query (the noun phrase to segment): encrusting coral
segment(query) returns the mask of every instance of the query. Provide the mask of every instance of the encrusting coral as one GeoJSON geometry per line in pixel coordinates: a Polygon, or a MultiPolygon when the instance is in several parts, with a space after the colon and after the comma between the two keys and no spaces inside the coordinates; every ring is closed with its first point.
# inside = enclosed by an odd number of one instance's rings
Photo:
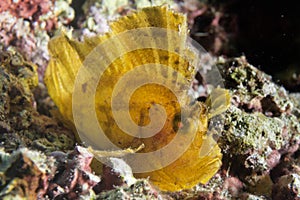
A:
{"type": "Polygon", "coordinates": [[[1,132],[0,137],[1,140],[0,147],[4,147],[6,151],[12,151],[22,147],[29,147],[47,152],[58,150],[65,150],[73,148],[74,142],[72,138],[73,134],[69,131],[61,126],[54,120],[46,116],[40,115],[36,110],[36,103],[32,92],[38,83],[37,66],[24,60],[22,56],[18,52],[8,51],[2,52],[0,54],[0,88],[1,92],[0,99],[0,120],[1,118],[0,128],[1,132]]]}
{"type": "Polygon", "coordinates": [[[53,33],[52,32],[70,23],[74,17],[74,11],[70,6],[71,1],[65,0],[55,0],[57,1],[47,0],[43,1],[39,0],[27,0],[23,1],[2,1],[0,7],[0,49],[6,50],[11,48],[15,49],[23,55],[25,59],[33,62],[39,67],[38,72],[42,75],[38,77],[41,79],[44,71],[49,59],[47,48],[48,41],[53,33]]]}
{"type": "Polygon", "coordinates": [[[219,142],[224,155],[223,160],[224,163],[223,168],[230,168],[230,174],[234,174],[245,184],[245,188],[249,191],[256,191],[256,193],[271,196],[272,184],[269,173],[280,161],[281,156],[287,153],[294,154],[299,147],[300,141],[300,129],[299,118],[296,114],[299,109],[287,92],[284,88],[277,85],[271,81],[271,77],[249,64],[244,57],[231,59],[224,60],[217,63],[224,74],[226,88],[230,89],[232,97],[232,104],[224,116],[225,118],[224,130],[219,142]],[[260,186],[264,183],[264,187],[260,186]]]}

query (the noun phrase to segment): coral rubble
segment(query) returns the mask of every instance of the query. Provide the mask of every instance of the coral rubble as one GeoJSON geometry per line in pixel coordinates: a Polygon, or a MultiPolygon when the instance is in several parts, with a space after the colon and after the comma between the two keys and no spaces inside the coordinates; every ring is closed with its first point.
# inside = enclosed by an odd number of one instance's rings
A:
{"type": "Polygon", "coordinates": [[[10,154],[0,151],[0,161],[1,159],[0,172],[1,181],[0,190],[0,197],[4,199],[29,199],[73,199],[77,198],[81,195],[88,196],[95,196],[92,187],[101,180],[99,177],[92,174],[89,165],[93,157],[93,156],[84,149],[79,147],[77,147],[74,151],[68,154],[61,152],[54,152],[49,156],[39,152],[26,149],[27,148],[20,149],[10,154]]]}
{"type": "MultiPolygon", "coordinates": [[[[43,74],[49,59],[47,47],[49,40],[61,28],[70,24],[76,15],[76,21],[71,24],[75,30],[73,32],[77,38],[101,34],[109,30],[108,22],[137,9],[147,6],[167,4],[174,9],[186,14],[191,32],[191,36],[205,46],[207,50],[216,55],[229,52],[236,47],[233,40],[241,37],[239,29],[237,12],[233,15],[229,9],[237,5],[236,1],[229,5],[215,1],[179,0],[160,0],[156,1],[140,0],[88,0],[83,3],[73,1],[72,7],[70,0],[9,0],[1,1],[0,14],[0,90],[0,199],[168,199],[275,199],[300,199],[300,149],[300,93],[290,93],[284,88],[278,85],[270,76],[248,63],[245,57],[230,58],[216,57],[216,64],[223,76],[226,88],[230,91],[232,97],[230,109],[219,118],[225,120],[220,132],[218,142],[223,154],[222,167],[214,177],[205,184],[200,184],[190,189],[174,192],[161,192],[147,179],[135,179],[129,166],[120,158],[110,158],[111,166],[99,166],[102,170],[101,176],[94,173],[91,168],[93,156],[87,149],[81,146],[75,146],[75,139],[72,132],[64,127],[55,114],[52,115],[54,107],[42,82],[43,74]],[[73,8],[77,2],[80,8],[73,8]]],[[[295,62],[283,75],[282,71],[277,75],[287,87],[299,92],[299,71],[295,62]]],[[[249,49],[241,49],[246,53],[251,52],[255,58],[257,51],[253,52],[251,44],[249,49]]],[[[247,43],[251,43],[258,38],[255,32],[247,43]]],[[[275,71],[269,66],[263,66],[270,71],[275,71]]],[[[265,15],[265,9],[259,13],[265,15]]],[[[295,42],[299,37],[296,32],[295,42]]],[[[258,24],[265,26],[264,21],[258,24]]],[[[292,47],[289,52],[295,51],[292,47]]],[[[278,43],[284,43],[286,39],[278,43]]]]}

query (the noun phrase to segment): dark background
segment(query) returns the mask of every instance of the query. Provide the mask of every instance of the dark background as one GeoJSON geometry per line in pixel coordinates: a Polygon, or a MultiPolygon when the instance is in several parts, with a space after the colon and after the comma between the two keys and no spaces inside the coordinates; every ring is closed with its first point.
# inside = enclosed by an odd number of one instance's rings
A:
{"type": "Polygon", "coordinates": [[[249,62],[267,73],[273,75],[274,80],[278,80],[279,84],[284,84],[287,89],[291,91],[300,91],[300,7],[298,1],[244,0],[234,0],[232,1],[223,1],[211,2],[211,3],[224,6],[224,12],[232,16],[236,16],[237,26],[237,31],[235,44],[236,50],[232,52],[230,56],[237,56],[244,54],[249,62]],[[296,75],[298,80],[293,80],[292,75],[294,72],[296,75]]]}

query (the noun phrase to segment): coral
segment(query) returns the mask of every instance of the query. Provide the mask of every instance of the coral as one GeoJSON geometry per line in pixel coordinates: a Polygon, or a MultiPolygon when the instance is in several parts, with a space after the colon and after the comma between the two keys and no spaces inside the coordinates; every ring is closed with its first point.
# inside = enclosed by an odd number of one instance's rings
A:
{"type": "Polygon", "coordinates": [[[153,190],[151,185],[145,180],[138,180],[137,182],[130,186],[126,187],[118,187],[115,189],[111,190],[107,192],[100,193],[98,198],[96,199],[105,199],[107,200],[122,199],[128,200],[133,199],[151,199],[149,200],[162,199],[155,193],[153,193],[153,190]]]}
{"type": "Polygon", "coordinates": [[[0,13],[5,11],[9,11],[10,13],[18,18],[23,18],[28,19],[37,18],[42,15],[47,13],[51,9],[52,3],[52,1],[37,0],[33,1],[29,0],[15,1],[10,0],[2,2],[0,9],[0,13]]]}
{"type": "Polygon", "coordinates": [[[232,177],[227,177],[223,175],[219,174],[216,174],[207,184],[203,185],[199,184],[195,189],[193,192],[194,193],[193,195],[189,194],[188,196],[199,198],[210,199],[229,199],[234,197],[235,195],[233,191],[231,194],[230,190],[235,190],[239,191],[242,187],[242,183],[239,180],[232,177]]]}
{"type": "Polygon", "coordinates": [[[146,0],[135,0],[130,4],[129,4],[131,7],[138,10],[146,7],[157,6],[162,6],[166,5],[173,10],[178,11],[179,7],[180,7],[180,3],[176,0],[156,0],[152,1],[146,0]]]}
{"type": "Polygon", "coordinates": [[[153,6],[168,4],[168,6],[177,10],[178,4],[175,3],[174,0],[159,0],[155,1],[141,0],[137,1],[121,0],[112,1],[108,0],[102,0],[104,1],[96,0],[89,0],[84,3],[82,7],[84,15],[80,17],[77,23],[80,29],[79,30],[75,30],[74,34],[81,39],[85,36],[93,36],[107,32],[109,29],[108,23],[111,21],[116,20],[118,17],[123,16],[134,10],[139,9],[146,7],[153,6]]]}
{"type": "Polygon", "coordinates": [[[0,88],[1,92],[0,99],[0,120],[1,118],[0,128],[1,132],[0,137],[1,142],[0,146],[5,148],[6,151],[11,151],[21,147],[30,147],[42,150],[46,152],[57,150],[66,150],[74,147],[73,133],[58,125],[56,121],[40,114],[36,110],[36,103],[34,99],[32,91],[38,83],[38,79],[35,65],[24,60],[22,56],[16,52],[8,51],[6,52],[0,52],[0,88]]]}
{"type": "Polygon", "coordinates": [[[274,200],[289,199],[295,199],[295,200],[300,198],[299,189],[300,191],[300,176],[297,174],[289,174],[291,175],[287,175],[280,177],[280,178],[276,184],[273,187],[272,199],[274,200]]]}
{"type": "Polygon", "coordinates": [[[110,158],[110,160],[112,167],[104,166],[102,178],[101,182],[97,186],[93,187],[96,193],[100,192],[97,199],[129,199],[161,199],[161,196],[153,187],[148,181],[147,179],[135,179],[132,173],[131,169],[122,159],[116,158],[110,158]]]}
{"type": "Polygon", "coordinates": [[[121,159],[112,157],[108,159],[111,167],[104,165],[103,164],[102,174],[102,178],[101,182],[94,187],[94,190],[98,193],[102,191],[104,191],[111,190],[115,188],[115,186],[129,186],[133,184],[137,181],[134,177],[131,168],[121,159]]]}
{"type": "MultiPolygon", "coordinates": [[[[223,53],[227,53],[232,47],[228,46],[232,43],[233,34],[230,35],[224,27],[223,21],[229,20],[224,17],[224,13],[220,10],[216,10],[216,8],[210,5],[204,5],[201,9],[197,9],[196,16],[194,11],[191,17],[191,37],[201,44],[205,49],[215,55],[219,55],[223,53]]],[[[233,24],[229,26],[234,26],[233,24]]]]}
{"type": "Polygon", "coordinates": [[[49,186],[44,196],[46,196],[51,199],[78,199],[81,195],[90,197],[96,195],[92,189],[100,180],[100,178],[92,173],[90,166],[90,164],[94,156],[84,148],[79,146],[77,146],[74,151],[67,154],[60,152],[52,152],[51,155],[55,158],[56,162],[56,167],[55,176],[49,180],[49,186]]]}
{"type": "Polygon", "coordinates": [[[74,32],[79,38],[83,39],[84,36],[94,36],[98,34],[102,34],[108,31],[109,27],[108,22],[117,18],[127,13],[131,9],[129,5],[130,5],[128,0],[122,0],[112,1],[106,0],[102,1],[96,0],[89,0],[85,1],[82,7],[84,16],[79,17],[78,25],[80,29],[74,32]]]}
{"type": "Polygon", "coordinates": [[[239,197],[241,192],[243,188],[243,184],[239,179],[234,177],[230,177],[226,175],[221,173],[217,173],[208,183],[204,185],[202,184],[197,185],[197,186],[190,190],[185,190],[180,192],[172,193],[162,193],[174,199],[215,199],[219,200],[228,199],[233,199],[239,197]]]}
{"type": "Polygon", "coordinates": [[[68,24],[74,19],[75,15],[74,11],[72,7],[70,7],[72,0],[55,0],[54,2],[53,11],[49,13],[44,17],[41,17],[41,19],[48,18],[46,17],[50,18],[49,16],[53,17],[56,19],[57,23],[56,28],[59,28],[63,26],[68,24]]]}
{"type": "Polygon", "coordinates": [[[300,174],[300,170],[299,165],[300,163],[299,154],[300,156],[299,151],[298,149],[295,153],[290,153],[284,154],[281,158],[281,159],[280,163],[271,170],[270,175],[273,181],[276,182],[277,182],[280,177],[286,175],[288,175],[294,173],[300,174]]]}
{"type": "MultiPolygon", "coordinates": [[[[266,116],[261,113],[253,113],[249,114],[244,112],[238,108],[231,106],[228,112],[231,114],[226,116],[225,126],[230,127],[226,131],[226,141],[222,141],[229,145],[230,142],[230,146],[224,146],[223,151],[229,153],[233,155],[246,154],[250,151],[252,154],[248,159],[250,163],[253,157],[261,156],[266,157],[260,153],[256,155],[249,149],[258,150],[269,155],[273,149],[280,149],[289,142],[288,138],[283,138],[283,132],[285,124],[280,118],[270,118],[266,116]],[[256,126],[252,127],[254,123],[256,126]]],[[[259,158],[255,163],[259,166],[259,158]]],[[[261,166],[262,169],[267,166],[261,166]]],[[[260,164],[266,164],[265,162],[260,164]]]]}
{"type": "Polygon", "coordinates": [[[130,167],[122,160],[117,158],[110,158],[114,168],[103,166],[107,169],[103,174],[102,178],[92,173],[90,165],[94,156],[85,148],[78,146],[72,152],[66,153],[59,151],[55,151],[48,155],[25,148],[20,149],[9,154],[4,152],[2,148],[0,151],[0,181],[0,199],[23,199],[27,198],[34,199],[138,199],[161,199],[160,195],[149,183],[147,179],[135,179],[132,174],[130,167]],[[103,188],[104,184],[107,188],[103,188]]]}
{"type": "Polygon", "coordinates": [[[17,18],[9,13],[7,12],[2,12],[0,19],[0,24],[2,28],[0,32],[0,45],[2,49],[15,49],[25,56],[26,60],[30,60],[39,66],[38,70],[42,72],[46,66],[49,59],[47,48],[47,44],[50,38],[46,31],[39,28],[32,29],[30,23],[22,18],[17,18]]]}
{"type": "Polygon", "coordinates": [[[228,78],[226,81],[226,86],[233,90],[237,98],[235,101],[239,108],[240,106],[247,111],[255,111],[262,112],[266,115],[271,116],[279,116],[283,113],[287,113],[291,110],[293,110],[293,104],[288,96],[288,92],[284,88],[277,85],[271,81],[271,77],[247,63],[246,59],[243,57],[239,59],[235,59],[227,64],[232,65],[227,67],[225,74],[228,78]]]}
{"type": "Polygon", "coordinates": [[[66,24],[70,22],[74,17],[74,10],[70,7],[71,1],[69,0],[31,0],[13,1],[9,0],[2,3],[0,7],[0,13],[4,13],[6,12],[10,14],[18,19],[24,19],[30,23],[32,29],[37,28],[44,29],[48,31],[52,30],[52,29],[60,27],[62,24],[66,24]]]}
{"type": "Polygon", "coordinates": [[[294,104],[294,110],[291,112],[296,116],[297,116],[300,121],[300,93],[293,93],[289,95],[291,96],[290,97],[294,104]]]}
{"type": "Polygon", "coordinates": [[[97,197],[91,187],[97,184],[100,180],[99,176],[93,175],[89,166],[93,156],[84,148],[78,146],[74,151],[67,154],[60,152],[53,152],[49,157],[40,152],[29,150],[25,148],[17,150],[10,154],[6,153],[2,150],[0,152],[0,175],[1,179],[0,188],[0,198],[3,199],[21,198],[40,199],[77,199],[81,196],[85,196],[86,198],[97,197]]]}
{"type": "Polygon", "coordinates": [[[25,56],[26,60],[30,60],[39,66],[40,80],[41,80],[45,68],[49,59],[47,48],[47,45],[50,38],[49,32],[62,27],[64,25],[69,23],[74,17],[74,10],[69,6],[70,2],[66,0],[60,0],[52,1],[48,0],[44,1],[38,0],[32,1],[27,0],[23,1],[9,1],[5,3],[2,2],[0,8],[0,28],[1,26],[0,35],[0,49],[7,49],[13,47],[25,56]]]}
{"type": "Polygon", "coordinates": [[[232,104],[230,108],[224,116],[225,120],[224,130],[219,141],[223,154],[223,169],[230,168],[230,173],[245,183],[248,191],[255,191],[259,194],[270,196],[272,188],[272,182],[269,177],[270,170],[278,164],[282,155],[287,152],[294,153],[299,147],[299,137],[300,129],[299,120],[294,114],[297,110],[297,106],[284,88],[277,85],[271,81],[271,77],[260,71],[248,63],[244,57],[224,60],[220,57],[218,65],[224,76],[225,80],[225,87],[231,90],[232,98],[232,104]],[[261,184],[265,187],[260,187],[265,191],[258,191],[261,184]]]}
{"type": "Polygon", "coordinates": [[[25,148],[24,148],[9,154],[4,152],[2,148],[0,151],[0,158],[1,162],[0,167],[0,175],[1,179],[0,186],[0,199],[21,199],[29,197],[35,199],[42,197],[46,192],[48,185],[49,185],[48,180],[52,178],[54,174],[54,159],[50,157],[47,157],[43,154],[35,151],[31,151],[25,148]]]}

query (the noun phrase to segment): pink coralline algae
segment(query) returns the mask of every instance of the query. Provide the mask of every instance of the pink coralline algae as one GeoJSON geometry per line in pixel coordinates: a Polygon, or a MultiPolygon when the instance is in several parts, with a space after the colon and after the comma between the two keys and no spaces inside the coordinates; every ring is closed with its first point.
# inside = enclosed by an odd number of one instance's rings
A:
{"type": "Polygon", "coordinates": [[[50,197],[50,199],[58,198],[73,199],[77,199],[81,195],[89,195],[92,191],[92,187],[96,185],[100,181],[100,177],[93,174],[90,167],[90,164],[94,156],[84,148],[77,146],[74,151],[68,154],[61,152],[54,152],[50,155],[55,158],[56,162],[56,175],[49,181],[49,185],[46,196],[50,197]]]}
{"type": "Polygon", "coordinates": [[[50,0],[21,0],[17,1],[9,0],[5,0],[7,1],[2,1],[0,7],[0,13],[7,11],[14,16],[18,18],[22,18],[32,20],[32,21],[36,21],[40,18],[39,17],[49,12],[51,8],[52,6],[53,8],[53,2],[50,0]]]}
{"type": "Polygon", "coordinates": [[[50,35],[54,31],[71,22],[74,17],[74,10],[69,6],[70,2],[66,0],[22,0],[16,1],[6,0],[0,2],[0,49],[8,49],[13,48],[22,54],[26,59],[38,65],[39,69],[38,70],[41,79],[44,70],[47,65],[49,58],[47,47],[48,42],[50,39],[50,35]]]}
{"type": "Polygon", "coordinates": [[[26,148],[20,149],[10,154],[8,154],[0,150],[0,158],[1,162],[0,167],[0,174],[6,174],[1,177],[0,198],[13,199],[25,198],[36,199],[78,199],[80,195],[88,195],[93,192],[92,187],[101,180],[99,177],[92,174],[89,166],[93,156],[83,148],[77,146],[74,151],[68,154],[61,152],[53,152],[50,157],[40,152],[29,150],[26,148]]]}

